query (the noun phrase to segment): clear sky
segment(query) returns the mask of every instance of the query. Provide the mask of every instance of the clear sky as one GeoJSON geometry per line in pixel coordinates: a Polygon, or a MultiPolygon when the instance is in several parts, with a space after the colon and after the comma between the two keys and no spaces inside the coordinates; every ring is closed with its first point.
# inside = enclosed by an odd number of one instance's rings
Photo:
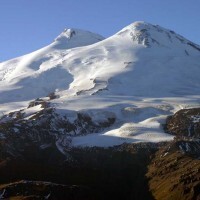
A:
{"type": "Polygon", "coordinates": [[[54,38],[62,32],[66,28],[79,28],[95,32],[107,37],[115,33],[124,27],[135,21],[145,21],[153,24],[157,24],[167,28],[171,29],[198,44],[200,44],[200,0],[0,0],[0,62],[9,59],[32,52],[52,42],[54,38]]]}

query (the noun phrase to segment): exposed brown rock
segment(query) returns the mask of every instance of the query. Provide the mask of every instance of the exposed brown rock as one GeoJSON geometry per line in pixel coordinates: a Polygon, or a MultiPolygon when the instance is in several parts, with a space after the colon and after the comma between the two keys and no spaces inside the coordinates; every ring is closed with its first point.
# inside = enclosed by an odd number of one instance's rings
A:
{"type": "MultiPolygon", "coordinates": [[[[149,179],[149,186],[152,193],[155,199],[164,200],[177,200],[200,199],[200,192],[199,188],[200,180],[200,175],[199,171],[200,165],[200,160],[198,159],[199,153],[194,154],[194,152],[187,152],[183,153],[183,149],[180,148],[180,145],[186,145],[187,141],[175,141],[169,143],[158,150],[148,168],[147,176],[149,179]]],[[[191,141],[189,145],[193,146],[191,141]]]]}
{"type": "Polygon", "coordinates": [[[177,136],[182,136],[191,137],[200,138],[200,108],[195,108],[191,109],[183,109],[177,112],[172,116],[168,117],[166,124],[166,131],[169,133],[174,134],[177,136]]]}

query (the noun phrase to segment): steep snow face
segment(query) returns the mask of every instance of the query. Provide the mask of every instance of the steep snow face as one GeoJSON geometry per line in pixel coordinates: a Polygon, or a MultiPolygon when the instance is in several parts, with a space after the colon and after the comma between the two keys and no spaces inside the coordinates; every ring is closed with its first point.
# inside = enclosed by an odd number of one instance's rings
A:
{"type": "Polygon", "coordinates": [[[172,31],[156,25],[152,25],[144,22],[135,22],[107,39],[100,41],[103,38],[98,35],[76,29],[67,29],[57,37],[53,43],[42,49],[27,55],[0,64],[0,95],[1,111],[7,111],[23,107],[32,99],[45,96],[54,91],[60,97],[52,101],[53,105],[59,110],[66,113],[70,110],[79,111],[83,111],[90,114],[93,119],[99,116],[98,120],[101,121],[108,113],[116,118],[115,125],[110,129],[94,135],[77,137],[71,142],[75,145],[86,145],[90,146],[94,145],[105,146],[120,144],[124,142],[159,141],[168,140],[174,138],[162,132],[162,125],[165,121],[166,116],[183,107],[199,106],[200,82],[199,76],[200,72],[200,47],[172,31]]]}

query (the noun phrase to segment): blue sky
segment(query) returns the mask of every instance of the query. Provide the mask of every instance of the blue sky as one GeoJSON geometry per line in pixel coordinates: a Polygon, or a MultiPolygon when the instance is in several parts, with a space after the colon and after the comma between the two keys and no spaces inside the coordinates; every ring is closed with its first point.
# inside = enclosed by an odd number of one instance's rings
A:
{"type": "Polygon", "coordinates": [[[62,32],[66,28],[79,28],[95,32],[107,37],[115,33],[124,27],[135,21],[144,21],[155,24],[171,29],[198,44],[200,44],[200,11],[199,13],[200,4],[199,0],[144,0],[0,0],[0,62],[34,51],[52,42],[54,38],[62,32]]]}

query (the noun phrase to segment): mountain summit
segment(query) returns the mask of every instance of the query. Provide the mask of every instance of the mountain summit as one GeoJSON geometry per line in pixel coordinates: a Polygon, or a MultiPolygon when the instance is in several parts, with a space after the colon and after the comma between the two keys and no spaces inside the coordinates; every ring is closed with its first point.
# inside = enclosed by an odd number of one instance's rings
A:
{"type": "Polygon", "coordinates": [[[71,119],[76,120],[77,111],[87,113],[93,121],[93,125],[106,124],[111,121],[116,123],[109,129],[98,130],[100,135],[91,135],[81,138],[75,137],[72,143],[75,145],[93,145],[108,146],[125,142],[158,141],[172,139],[172,137],[164,133],[161,126],[166,116],[181,108],[190,106],[199,102],[196,99],[200,92],[200,81],[199,77],[200,71],[200,47],[190,41],[170,30],[144,22],[135,22],[120,31],[114,35],[106,39],[96,34],[90,32],[77,29],[66,29],[55,39],[53,43],[37,51],[26,55],[0,64],[0,95],[1,111],[6,112],[26,107],[31,101],[37,98],[43,98],[50,94],[54,93],[57,98],[52,101],[52,105],[71,119]],[[123,137],[123,141],[118,139],[123,137]]]}
{"type": "Polygon", "coordinates": [[[142,44],[146,46],[147,47],[158,46],[162,47],[169,48],[172,50],[177,51],[178,49],[181,50],[185,49],[185,53],[188,55],[190,50],[192,54],[199,53],[198,51],[200,51],[200,46],[195,44],[187,39],[171,30],[166,29],[158,25],[153,25],[149,23],[143,22],[134,22],[117,33],[120,35],[125,36],[126,36],[130,35],[133,41],[137,43],[138,44],[142,44]]]}
{"type": "Polygon", "coordinates": [[[56,37],[55,41],[57,49],[58,48],[72,48],[89,45],[95,43],[104,39],[105,38],[97,34],[82,30],[72,28],[74,29],[66,29],[57,37],[56,37]]]}

